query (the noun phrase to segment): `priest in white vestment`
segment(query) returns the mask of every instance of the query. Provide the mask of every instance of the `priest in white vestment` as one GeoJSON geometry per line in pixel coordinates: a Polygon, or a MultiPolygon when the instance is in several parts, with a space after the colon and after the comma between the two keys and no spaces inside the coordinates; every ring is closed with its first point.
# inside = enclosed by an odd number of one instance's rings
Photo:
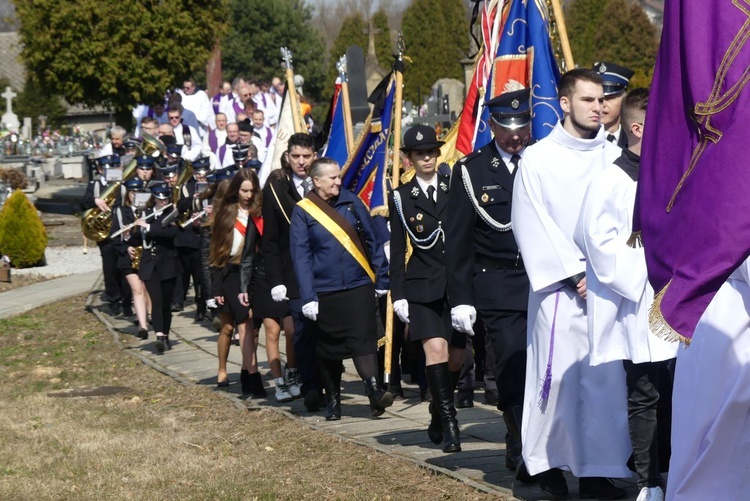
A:
{"type": "Polygon", "coordinates": [[[514,185],[512,215],[514,231],[531,284],[528,314],[528,352],[522,432],[524,460],[530,474],[539,474],[540,488],[553,499],[563,499],[569,492],[561,470],[571,471],[579,480],[579,495],[603,499],[618,499],[626,494],[605,477],[631,477],[626,465],[631,450],[627,422],[625,375],[621,362],[590,366],[586,309],[586,284],[584,255],[572,239],[585,193],[592,178],[618,157],[622,150],[607,141],[601,123],[603,97],[602,78],[593,70],[577,69],[568,72],[561,78],[558,91],[564,118],[546,138],[529,147],[514,185]]]}

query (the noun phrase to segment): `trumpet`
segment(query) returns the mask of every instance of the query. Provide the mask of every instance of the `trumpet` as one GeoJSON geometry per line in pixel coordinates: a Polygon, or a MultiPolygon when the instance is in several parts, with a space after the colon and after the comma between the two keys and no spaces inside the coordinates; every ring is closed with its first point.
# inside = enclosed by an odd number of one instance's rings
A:
{"type": "MultiPolygon", "coordinates": [[[[155,211],[143,218],[144,221],[148,221],[150,219],[159,215],[168,208],[172,206],[171,202],[160,209],[155,211]]],[[[137,225],[136,223],[132,223],[125,226],[112,234],[111,238],[118,236],[123,233],[130,230],[137,225]]]]}
{"type": "Polygon", "coordinates": [[[206,210],[204,209],[199,212],[195,213],[191,218],[184,222],[180,223],[180,227],[182,228],[186,228],[187,227],[194,222],[202,217],[206,214],[206,210]]]}

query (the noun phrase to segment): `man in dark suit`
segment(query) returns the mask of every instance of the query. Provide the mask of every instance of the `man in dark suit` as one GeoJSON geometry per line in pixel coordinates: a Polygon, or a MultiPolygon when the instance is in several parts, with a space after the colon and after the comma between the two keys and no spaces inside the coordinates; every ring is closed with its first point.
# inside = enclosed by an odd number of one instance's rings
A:
{"type": "MultiPolygon", "coordinates": [[[[300,377],[302,385],[301,392],[308,411],[315,412],[319,410],[321,402],[320,386],[314,334],[311,329],[310,322],[302,313],[302,306],[297,279],[294,272],[290,252],[290,224],[292,211],[297,202],[312,189],[312,181],[308,175],[309,169],[316,157],[313,136],[306,133],[297,133],[290,136],[285,157],[290,169],[288,175],[268,182],[263,190],[263,206],[264,232],[262,240],[262,254],[273,300],[278,301],[288,300],[295,327],[294,338],[294,346],[299,374],[290,374],[290,378],[300,377]]],[[[299,384],[296,379],[290,384],[299,384]]]]}
{"type": "MultiPolygon", "coordinates": [[[[527,305],[529,286],[522,259],[513,235],[510,217],[514,177],[521,166],[523,152],[530,139],[530,123],[529,88],[503,94],[485,103],[489,110],[493,141],[460,160],[454,167],[450,192],[445,257],[449,300],[453,325],[457,330],[473,334],[472,327],[478,315],[485,327],[495,354],[495,378],[498,389],[498,409],[502,411],[508,429],[506,466],[511,469],[519,468],[521,463],[520,430],[525,381],[527,305]]],[[[523,469],[518,479],[528,480],[523,469]]]]}
{"type": "Polygon", "coordinates": [[[621,110],[622,102],[627,92],[629,81],[634,74],[634,71],[625,67],[609,62],[595,62],[592,68],[601,76],[604,81],[604,92],[605,100],[602,108],[601,121],[607,132],[607,140],[624,149],[628,149],[628,142],[626,133],[621,129],[621,110]]]}

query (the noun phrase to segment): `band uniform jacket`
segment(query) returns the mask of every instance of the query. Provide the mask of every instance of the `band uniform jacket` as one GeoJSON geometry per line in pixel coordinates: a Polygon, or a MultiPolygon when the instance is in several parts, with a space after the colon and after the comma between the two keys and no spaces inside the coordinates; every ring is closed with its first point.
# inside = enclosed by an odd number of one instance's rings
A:
{"type": "MultiPolygon", "coordinates": [[[[179,221],[186,221],[193,215],[195,208],[195,198],[194,196],[196,183],[194,179],[191,179],[180,187],[180,196],[177,205],[177,209],[180,214],[179,221]]],[[[175,239],[175,245],[182,248],[199,249],[200,245],[200,227],[196,224],[191,224],[184,228],[178,227],[178,233],[175,239]]]]}
{"type": "Polygon", "coordinates": [[[497,230],[510,222],[513,185],[515,175],[520,167],[511,174],[499,153],[494,140],[460,160],[454,167],[451,179],[448,209],[450,215],[446,229],[446,266],[448,295],[450,306],[472,305],[478,308],[486,308],[523,311],[527,310],[529,282],[512,230],[503,231],[497,230]]]}
{"type": "Polygon", "coordinates": [[[436,202],[431,201],[422,190],[416,178],[396,189],[398,193],[401,206],[401,211],[397,207],[393,193],[389,201],[389,217],[391,225],[390,264],[391,288],[393,301],[404,299],[420,303],[426,303],[441,300],[446,296],[446,273],[444,259],[444,232],[447,220],[451,215],[448,206],[450,177],[437,174],[436,202]],[[406,263],[406,241],[410,241],[412,251],[408,263],[406,263]],[[407,229],[417,239],[417,243],[407,233],[407,229]]]}
{"type": "MultiPolygon", "coordinates": [[[[84,194],[79,203],[80,209],[83,211],[96,207],[95,199],[100,197],[110,185],[108,184],[104,184],[103,176],[98,175],[88,183],[84,194]]],[[[114,204],[109,208],[112,209],[121,205],[121,199],[120,190],[117,190],[114,204]]]]}
{"type": "MultiPolygon", "coordinates": [[[[117,253],[117,268],[125,270],[132,268],[132,261],[127,251],[128,247],[137,247],[142,245],[142,234],[140,227],[134,226],[127,235],[123,233],[115,237],[110,237],[117,253]]],[[[115,208],[112,212],[112,223],[110,235],[118,231],[123,227],[133,224],[136,220],[136,216],[133,208],[125,205],[115,208]]]]}
{"type": "MultiPolygon", "coordinates": [[[[240,293],[251,293],[250,287],[256,248],[258,237],[258,232],[251,216],[249,217],[247,225],[240,263],[240,293]]],[[[230,264],[219,268],[214,266],[210,268],[211,277],[210,278],[212,290],[211,297],[218,297],[222,295],[221,286],[230,270],[230,264]]]]}
{"type": "Polygon", "coordinates": [[[263,205],[262,212],[264,223],[264,232],[261,251],[269,286],[285,285],[287,289],[287,297],[292,298],[300,297],[298,282],[293,268],[290,250],[290,225],[292,212],[296,204],[301,198],[290,176],[286,176],[267,183],[263,190],[263,205]]]}
{"type": "MultiPolygon", "coordinates": [[[[174,241],[179,229],[174,221],[164,225],[163,221],[175,209],[171,208],[164,211],[153,220],[149,220],[149,230],[142,229],[144,248],[138,273],[140,278],[145,281],[156,279],[161,281],[176,278],[181,272],[181,267],[174,241]]],[[[152,212],[153,208],[145,210],[144,217],[152,212]]]]}

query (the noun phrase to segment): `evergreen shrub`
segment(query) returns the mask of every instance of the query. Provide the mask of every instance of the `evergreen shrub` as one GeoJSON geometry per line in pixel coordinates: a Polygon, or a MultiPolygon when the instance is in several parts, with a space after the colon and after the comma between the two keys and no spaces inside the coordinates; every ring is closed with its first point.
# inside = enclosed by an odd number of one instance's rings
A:
{"type": "Polygon", "coordinates": [[[16,190],[6,201],[0,214],[0,254],[7,255],[11,260],[11,265],[16,268],[24,268],[31,267],[43,262],[47,241],[47,236],[45,228],[35,208],[21,190],[16,190]]]}

